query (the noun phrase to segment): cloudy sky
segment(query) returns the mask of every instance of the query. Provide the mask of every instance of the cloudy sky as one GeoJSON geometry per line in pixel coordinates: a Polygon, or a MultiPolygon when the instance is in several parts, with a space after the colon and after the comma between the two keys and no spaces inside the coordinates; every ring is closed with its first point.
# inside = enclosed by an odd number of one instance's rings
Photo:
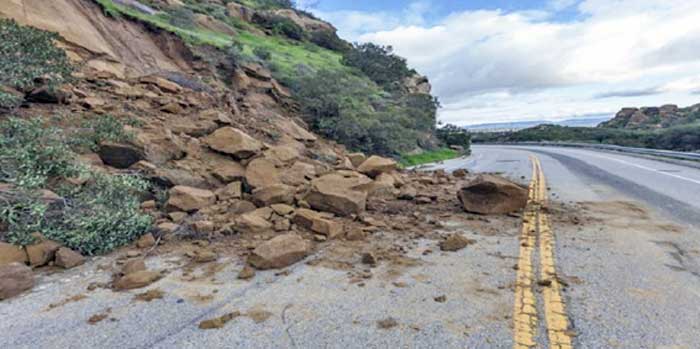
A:
{"type": "Polygon", "coordinates": [[[370,41],[391,46],[421,73],[428,76],[443,106],[439,116],[442,121],[462,125],[496,122],[534,120],[557,120],[603,114],[611,115],[624,106],[650,106],[671,103],[685,106],[700,103],[700,0],[381,0],[306,0],[308,9],[337,26],[341,36],[348,40],[361,42],[370,41]]]}

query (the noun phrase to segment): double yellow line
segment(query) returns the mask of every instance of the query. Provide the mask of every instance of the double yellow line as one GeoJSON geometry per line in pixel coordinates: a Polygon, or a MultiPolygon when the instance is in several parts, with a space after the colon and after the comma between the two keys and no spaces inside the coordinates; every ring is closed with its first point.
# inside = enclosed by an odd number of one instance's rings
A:
{"type": "Polygon", "coordinates": [[[566,311],[566,306],[561,294],[562,286],[556,274],[556,268],[554,252],[554,237],[547,214],[543,209],[547,201],[545,177],[539,159],[533,156],[531,160],[533,167],[532,180],[529,187],[529,200],[523,218],[523,223],[520,239],[520,252],[517,267],[514,314],[514,349],[528,349],[537,346],[536,339],[539,318],[534,290],[535,282],[535,269],[533,265],[533,259],[539,242],[539,284],[542,288],[543,305],[549,348],[572,349],[572,337],[569,327],[570,323],[566,311]]]}

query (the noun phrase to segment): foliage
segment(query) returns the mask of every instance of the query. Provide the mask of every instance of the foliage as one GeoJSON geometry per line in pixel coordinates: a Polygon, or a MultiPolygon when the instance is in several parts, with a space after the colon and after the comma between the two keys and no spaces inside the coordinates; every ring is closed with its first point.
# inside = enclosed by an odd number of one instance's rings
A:
{"type": "Polygon", "coordinates": [[[315,131],[339,142],[352,149],[391,156],[396,156],[401,153],[413,150],[417,147],[422,132],[430,128],[424,120],[415,120],[416,115],[426,116],[403,101],[384,91],[366,78],[340,71],[324,70],[301,77],[292,87],[301,105],[304,118],[315,131]]]}
{"type": "Polygon", "coordinates": [[[458,146],[462,147],[466,150],[468,150],[471,144],[471,136],[469,132],[463,128],[450,124],[448,124],[443,127],[437,130],[436,135],[439,140],[448,146],[458,146]]]}
{"type": "Polygon", "coordinates": [[[0,124],[0,182],[10,183],[20,187],[33,189],[45,186],[49,178],[56,177],[70,177],[78,174],[78,169],[74,164],[75,157],[60,130],[43,125],[39,119],[26,120],[14,118],[10,118],[0,124]]]}
{"type": "Polygon", "coordinates": [[[4,92],[0,90],[0,112],[3,110],[12,110],[20,106],[23,102],[23,98],[19,96],[9,93],[4,92]]]}
{"type": "Polygon", "coordinates": [[[339,38],[335,32],[327,30],[319,30],[311,33],[309,40],[313,43],[319,46],[333,51],[342,52],[346,52],[351,49],[351,45],[339,38]]]}
{"type": "Polygon", "coordinates": [[[402,155],[401,160],[401,164],[406,167],[413,166],[447,160],[459,157],[461,154],[460,152],[447,148],[442,148],[437,150],[424,152],[418,154],[406,155],[402,155]]]}
{"type": "MultiPolygon", "coordinates": [[[[239,2],[251,8],[264,10],[277,9],[294,8],[294,3],[290,0],[239,0],[235,2],[239,2]]],[[[230,0],[226,2],[231,2],[230,0]]]]}
{"type": "Polygon", "coordinates": [[[75,150],[80,151],[86,150],[97,151],[101,142],[107,142],[122,143],[133,139],[133,135],[124,130],[124,124],[118,119],[111,115],[105,115],[103,116],[96,116],[85,121],[79,130],[69,138],[68,142],[75,150]]]}
{"type": "Polygon", "coordinates": [[[128,243],[149,230],[151,223],[151,217],[141,213],[139,195],[148,190],[148,184],[139,178],[129,175],[115,175],[89,170],[75,161],[76,156],[70,149],[68,142],[60,129],[44,125],[37,119],[28,120],[9,118],[0,125],[0,163],[2,170],[0,181],[12,185],[0,193],[0,220],[8,226],[6,237],[10,243],[27,244],[32,242],[31,234],[38,232],[49,238],[88,255],[104,253],[128,243]],[[51,202],[42,200],[39,189],[50,189],[62,196],[62,200],[51,202]],[[60,179],[69,177],[80,178],[84,185],[58,184],[64,182],[60,179]]]}
{"type": "Polygon", "coordinates": [[[305,32],[303,28],[287,17],[275,15],[256,13],[253,17],[253,22],[264,28],[269,30],[276,34],[285,36],[291,39],[299,41],[303,40],[305,37],[305,32]]]}
{"type": "MultiPolygon", "coordinates": [[[[57,34],[29,27],[20,26],[13,19],[0,19],[0,68],[0,85],[8,86],[22,90],[32,88],[36,80],[40,78],[52,86],[62,83],[70,77],[72,68],[65,52],[54,45],[54,41],[60,39],[57,34]]],[[[10,97],[1,97],[7,103],[13,103],[10,97]]]]}
{"type": "Polygon", "coordinates": [[[253,51],[254,55],[264,61],[268,61],[272,58],[272,54],[269,49],[262,47],[257,47],[253,49],[253,51]]]}
{"type": "Polygon", "coordinates": [[[186,29],[192,29],[196,27],[195,23],[194,12],[188,8],[184,6],[174,6],[169,12],[169,23],[176,27],[186,29]]]}
{"type": "Polygon", "coordinates": [[[404,78],[409,77],[416,72],[409,69],[405,59],[394,54],[392,46],[383,46],[370,43],[356,44],[343,55],[342,63],[348,66],[357,68],[366,74],[373,81],[386,89],[391,89],[397,82],[401,82],[404,78]]]}

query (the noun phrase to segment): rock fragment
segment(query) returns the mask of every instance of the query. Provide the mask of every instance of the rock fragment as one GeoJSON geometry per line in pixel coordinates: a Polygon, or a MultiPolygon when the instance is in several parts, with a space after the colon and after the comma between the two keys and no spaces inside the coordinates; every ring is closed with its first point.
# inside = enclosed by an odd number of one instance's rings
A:
{"type": "Polygon", "coordinates": [[[20,263],[12,263],[10,264],[0,266],[0,300],[8,299],[16,296],[32,288],[34,284],[34,277],[31,269],[25,265],[20,263]]]}
{"type": "Polygon", "coordinates": [[[257,269],[277,269],[286,267],[299,261],[305,257],[310,253],[311,247],[309,243],[298,235],[291,233],[281,235],[263,243],[255,249],[249,259],[249,263],[257,269]]]}

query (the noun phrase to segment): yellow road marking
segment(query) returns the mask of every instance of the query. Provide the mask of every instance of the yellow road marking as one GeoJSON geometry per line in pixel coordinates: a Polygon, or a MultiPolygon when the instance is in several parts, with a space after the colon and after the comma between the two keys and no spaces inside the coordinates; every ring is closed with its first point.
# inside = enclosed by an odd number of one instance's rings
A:
{"type": "Polygon", "coordinates": [[[534,285],[534,270],[532,260],[539,238],[540,260],[540,279],[548,283],[543,287],[544,315],[550,348],[567,349],[573,348],[571,335],[569,331],[570,324],[566,311],[566,306],[561,294],[562,287],[556,275],[556,267],[554,255],[554,235],[549,224],[549,218],[542,208],[546,206],[546,183],[539,159],[531,156],[533,171],[532,179],[529,188],[529,198],[523,219],[523,225],[520,238],[520,251],[516,281],[514,316],[514,348],[519,349],[533,348],[536,344],[535,340],[538,324],[538,316],[536,308],[536,300],[533,289],[534,285]]]}

